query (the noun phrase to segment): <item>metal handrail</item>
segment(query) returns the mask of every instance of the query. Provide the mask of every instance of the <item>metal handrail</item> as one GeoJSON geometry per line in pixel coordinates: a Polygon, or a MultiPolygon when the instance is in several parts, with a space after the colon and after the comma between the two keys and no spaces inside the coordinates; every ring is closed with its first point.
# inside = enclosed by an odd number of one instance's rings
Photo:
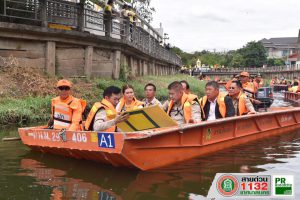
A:
{"type": "Polygon", "coordinates": [[[159,36],[158,32],[149,25],[149,24],[142,20],[140,26],[134,23],[129,23],[129,21],[120,17],[108,18],[110,20],[107,20],[104,11],[99,12],[94,10],[86,5],[82,8],[81,4],[59,0],[33,0],[32,5],[31,3],[28,10],[28,2],[23,2],[17,1],[18,6],[12,4],[16,0],[3,0],[4,6],[3,14],[0,12],[0,19],[6,20],[1,17],[8,17],[8,22],[25,23],[21,21],[23,19],[37,21],[41,26],[46,20],[45,24],[49,23],[65,25],[77,30],[83,31],[102,36],[108,36],[137,49],[146,54],[175,65],[181,65],[181,59],[176,55],[159,45],[159,40],[157,39],[159,36]],[[83,13],[83,21],[81,26],[80,22],[81,18],[80,13],[83,13]],[[12,12],[26,12],[28,16],[17,13],[12,12]],[[15,19],[20,19],[19,21],[13,20],[15,19]]]}

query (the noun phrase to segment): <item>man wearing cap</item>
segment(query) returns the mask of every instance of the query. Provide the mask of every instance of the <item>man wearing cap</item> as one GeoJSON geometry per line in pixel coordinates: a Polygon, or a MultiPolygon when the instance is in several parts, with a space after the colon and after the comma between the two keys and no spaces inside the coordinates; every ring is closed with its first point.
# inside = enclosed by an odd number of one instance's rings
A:
{"type": "Polygon", "coordinates": [[[256,91],[257,93],[257,88],[253,82],[250,82],[249,77],[250,79],[250,77],[249,73],[244,71],[243,73],[242,71],[239,77],[239,79],[242,84],[244,92],[251,98],[254,98],[255,96],[256,91]]]}
{"type": "Polygon", "coordinates": [[[48,125],[53,125],[53,129],[65,129],[69,131],[78,131],[82,130],[81,124],[82,120],[82,114],[85,108],[86,104],[86,102],[77,98],[73,97],[71,94],[71,89],[72,85],[71,82],[65,79],[63,79],[58,81],[57,85],[57,89],[59,96],[52,99],[51,102],[52,114],[51,119],[48,125]]]}

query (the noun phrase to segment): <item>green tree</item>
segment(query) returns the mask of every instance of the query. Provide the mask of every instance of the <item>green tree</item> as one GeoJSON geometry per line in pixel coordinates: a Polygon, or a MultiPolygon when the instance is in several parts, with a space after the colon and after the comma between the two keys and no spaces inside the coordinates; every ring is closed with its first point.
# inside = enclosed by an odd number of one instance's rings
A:
{"type": "Polygon", "coordinates": [[[247,43],[247,45],[237,51],[243,56],[244,63],[246,67],[262,67],[265,63],[266,65],[267,61],[266,50],[261,42],[257,42],[254,41],[247,43]]]}
{"type": "Polygon", "coordinates": [[[233,67],[240,67],[244,66],[244,61],[243,56],[239,53],[234,53],[232,56],[232,61],[231,59],[230,66],[233,67]]]}

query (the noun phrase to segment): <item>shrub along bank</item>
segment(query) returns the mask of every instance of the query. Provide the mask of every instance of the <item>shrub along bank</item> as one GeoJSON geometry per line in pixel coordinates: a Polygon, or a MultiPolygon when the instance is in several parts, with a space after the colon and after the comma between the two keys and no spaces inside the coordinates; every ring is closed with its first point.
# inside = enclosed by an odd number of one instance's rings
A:
{"type": "MultiPolygon", "coordinates": [[[[135,94],[138,99],[142,99],[144,96],[144,86],[148,83],[152,83],[156,85],[157,89],[157,98],[162,101],[166,100],[168,97],[168,92],[167,87],[171,82],[176,81],[185,80],[189,82],[192,93],[196,94],[200,97],[202,97],[204,93],[204,88],[205,82],[197,80],[196,78],[185,75],[177,74],[179,75],[165,76],[148,76],[138,77],[132,80],[123,80],[101,79],[83,80],[75,79],[71,80],[74,84],[73,92],[75,97],[86,99],[90,107],[97,101],[101,100],[103,91],[107,87],[113,85],[121,87],[125,84],[131,84],[135,90],[135,94]]],[[[52,78],[48,86],[51,89],[49,93],[35,91],[34,93],[29,91],[33,89],[28,85],[28,89],[25,85],[22,89],[22,95],[17,95],[13,92],[15,89],[6,89],[6,94],[0,95],[0,125],[13,124],[17,124],[22,125],[37,122],[45,122],[49,119],[51,110],[50,109],[50,100],[56,95],[51,88],[55,87],[57,79],[52,78]],[[27,88],[28,92],[26,92],[27,88]]],[[[45,77],[45,78],[47,83],[49,82],[49,78],[45,77]]]]}

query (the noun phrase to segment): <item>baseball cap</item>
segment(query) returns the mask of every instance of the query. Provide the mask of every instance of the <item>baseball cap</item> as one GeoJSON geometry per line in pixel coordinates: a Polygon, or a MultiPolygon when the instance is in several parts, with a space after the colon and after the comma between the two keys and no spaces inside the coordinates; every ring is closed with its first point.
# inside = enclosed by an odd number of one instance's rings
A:
{"type": "Polygon", "coordinates": [[[71,89],[72,83],[71,82],[65,79],[61,79],[63,80],[59,80],[57,83],[57,87],[66,86],[70,87],[71,89]]]}

